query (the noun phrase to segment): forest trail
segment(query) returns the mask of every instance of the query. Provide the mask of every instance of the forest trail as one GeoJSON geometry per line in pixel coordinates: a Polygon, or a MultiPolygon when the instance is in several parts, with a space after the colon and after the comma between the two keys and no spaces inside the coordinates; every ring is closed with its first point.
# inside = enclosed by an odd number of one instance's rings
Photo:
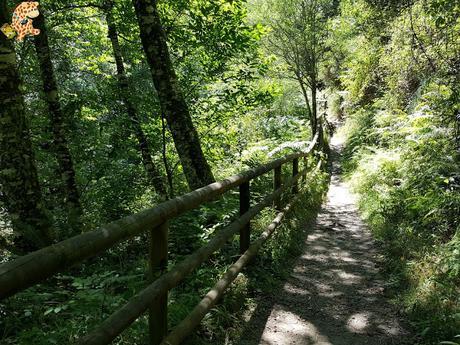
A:
{"type": "Polygon", "coordinates": [[[312,231],[308,233],[303,253],[297,260],[288,280],[279,290],[262,299],[248,324],[238,345],[253,345],[257,344],[270,345],[286,344],[319,345],[374,345],[403,344],[408,334],[402,326],[396,311],[383,296],[384,284],[380,275],[376,259],[377,253],[372,237],[359,216],[355,199],[342,179],[338,156],[341,151],[342,145],[339,139],[333,139],[332,145],[333,155],[333,173],[327,199],[320,212],[312,231]]]}

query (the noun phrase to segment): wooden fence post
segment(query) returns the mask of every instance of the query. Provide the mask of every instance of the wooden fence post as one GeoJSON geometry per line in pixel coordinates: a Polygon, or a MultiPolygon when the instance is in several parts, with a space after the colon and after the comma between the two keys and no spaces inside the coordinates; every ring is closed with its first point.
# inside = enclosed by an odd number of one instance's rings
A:
{"type": "MultiPolygon", "coordinates": [[[[168,259],[168,237],[169,225],[167,221],[156,228],[155,228],[150,231],[149,247],[149,268],[150,280],[153,281],[166,271],[168,259]]],[[[167,319],[167,305],[168,295],[166,292],[154,302],[149,309],[149,345],[159,345],[167,334],[167,319]]]]}
{"type": "MultiPolygon", "coordinates": [[[[250,208],[250,183],[249,181],[240,185],[239,189],[240,193],[240,216],[247,212],[250,208]]],[[[249,248],[250,244],[250,222],[248,222],[244,228],[240,229],[240,254],[242,254],[249,248]]]]}
{"type": "MultiPolygon", "coordinates": [[[[292,173],[293,177],[297,176],[299,172],[299,159],[297,158],[296,157],[293,161],[293,168],[292,173]]],[[[298,182],[296,181],[293,186],[292,191],[293,194],[297,194],[299,191],[299,189],[298,182]]]]}
{"type": "MultiPolygon", "coordinates": [[[[282,184],[282,165],[280,165],[280,166],[274,169],[274,191],[275,191],[280,188],[281,188],[282,184]]],[[[279,196],[279,197],[275,199],[274,204],[275,209],[280,210],[281,208],[281,196],[279,196]]]]}

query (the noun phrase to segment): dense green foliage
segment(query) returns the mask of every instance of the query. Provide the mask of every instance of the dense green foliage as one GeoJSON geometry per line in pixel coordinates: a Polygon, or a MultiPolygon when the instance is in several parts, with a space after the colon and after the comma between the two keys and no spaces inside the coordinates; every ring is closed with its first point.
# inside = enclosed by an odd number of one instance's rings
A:
{"type": "MultiPolygon", "coordinates": [[[[146,180],[134,136],[126,125],[129,121],[122,105],[116,98],[116,72],[103,11],[94,7],[79,7],[78,3],[62,1],[42,2],[42,10],[47,17],[52,54],[72,153],[83,205],[85,227],[89,229],[154,204],[159,200],[146,180]]],[[[268,138],[275,137],[270,131],[277,129],[266,124],[264,132],[248,130],[248,122],[257,129],[275,95],[281,95],[280,85],[259,79],[266,72],[268,62],[260,56],[256,43],[261,34],[261,27],[247,25],[244,20],[245,10],[241,2],[212,1],[164,2],[160,4],[178,77],[192,108],[193,116],[207,157],[213,157],[211,162],[218,178],[226,176],[225,166],[236,166],[232,172],[242,169],[243,153],[251,142],[257,142],[261,135],[268,138]],[[235,148],[238,155],[228,154],[228,148],[235,148]],[[251,112],[257,106],[260,110],[251,112]]],[[[187,188],[169,131],[163,128],[158,101],[140,44],[131,1],[118,2],[114,10],[133,100],[154,155],[153,160],[161,167],[165,159],[172,174],[175,194],[185,192],[187,188]]],[[[67,237],[63,187],[58,175],[50,130],[51,124],[41,94],[41,81],[31,40],[17,46],[23,83],[23,90],[28,104],[28,114],[46,208],[53,211],[57,240],[67,237]]],[[[291,137],[308,139],[307,133],[289,133],[291,137]]]]}
{"type": "MultiPolygon", "coordinates": [[[[2,344],[56,344],[71,341],[87,332],[123,304],[136,292],[145,286],[147,265],[146,238],[141,237],[116,247],[103,256],[86,263],[80,268],[57,275],[49,281],[31,288],[0,304],[1,326],[4,332],[2,344]]],[[[291,212],[253,265],[239,276],[221,303],[206,317],[197,333],[189,339],[189,344],[224,343],[226,337],[238,338],[243,326],[242,316],[252,304],[251,296],[256,296],[258,292],[273,289],[279,280],[287,275],[286,264],[298,254],[302,247],[302,240],[307,229],[304,224],[313,220],[327,188],[327,174],[321,171],[309,175],[301,185],[302,196],[296,208],[291,212]]],[[[210,203],[171,222],[170,261],[171,266],[204,244],[221,228],[237,217],[238,196],[236,192],[218,201],[210,203]]],[[[172,292],[169,298],[169,323],[171,327],[179,323],[192,309],[233,261],[240,247],[237,236],[221,250],[214,254],[208,264],[204,265],[172,292]]],[[[116,344],[141,344],[146,342],[147,317],[142,317],[117,339],[116,344]]],[[[275,210],[267,209],[252,224],[254,238],[258,237],[275,216],[275,210]]],[[[261,199],[272,186],[271,176],[265,176],[253,184],[254,201],[261,199]]],[[[283,174],[286,179],[292,171],[286,168],[283,174]]]]}
{"type": "Polygon", "coordinates": [[[347,136],[346,168],[360,198],[360,206],[364,216],[383,246],[386,255],[390,289],[410,316],[417,331],[425,342],[436,344],[440,341],[453,341],[460,329],[460,145],[459,137],[460,85],[460,22],[458,18],[459,4],[455,1],[416,1],[401,7],[389,2],[342,1],[341,15],[331,23],[336,41],[341,42],[336,48],[342,57],[338,63],[339,90],[346,101],[342,106],[349,117],[342,132],[347,136]]]}
{"type": "MultiPolygon", "coordinates": [[[[308,146],[312,134],[304,104],[298,101],[301,92],[297,85],[280,73],[286,68],[259,43],[269,30],[256,20],[248,19],[246,1],[207,0],[181,1],[158,1],[158,6],[178,80],[187,102],[205,154],[216,178],[220,179],[308,146]]],[[[51,54],[63,115],[64,131],[73,160],[83,213],[83,231],[89,231],[100,225],[155,205],[162,199],[148,180],[124,101],[119,98],[117,68],[108,30],[104,2],[42,0],[40,9],[45,15],[51,54]]],[[[147,237],[141,236],[109,250],[105,255],[90,260],[0,303],[0,342],[7,344],[56,344],[72,341],[91,329],[118,308],[147,283],[147,237]]],[[[113,20],[116,25],[129,88],[129,99],[134,105],[141,127],[151,148],[152,160],[160,170],[170,195],[181,195],[189,190],[170,130],[161,113],[160,104],[139,37],[139,29],[131,1],[114,1],[113,20]]],[[[244,299],[265,286],[269,288],[282,275],[285,262],[299,245],[303,232],[298,230],[306,219],[311,219],[322,200],[327,183],[327,175],[320,171],[308,176],[302,198],[302,212],[295,210],[280,230],[275,242],[265,249],[257,265],[242,274],[222,303],[205,319],[198,336],[190,341],[197,343],[223,342],[230,331],[238,334],[242,314],[250,303],[244,299]]],[[[66,195],[57,162],[53,133],[53,117],[49,116],[37,57],[33,48],[33,39],[29,38],[15,46],[22,83],[21,88],[26,104],[26,112],[44,205],[53,224],[53,241],[60,241],[72,235],[65,203],[66,195]]],[[[238,216],[238,195],[230,192],[221,200],[207,204],[172,221],[169,242],[169,258],[171,266],[207,242],[215,233],[238,216]]],[[[181,321],[232,262],[238,252],[238,237],[170,294],[170,327],[181,321]]],[[[1,262],[14,259],[16,236],[7,213],[0,204],[1,262]]],[[[147,322],[143,316],[116,341],[121,344],[139,344],[145,342],[147,322]]],[[[268,175],[255,181],[250,190],[254,203],[272,190],[272,177],[268,175]]],[[[268,210],[254,221],[254,238],[274,219],[275,210],[268,210]]],[[[284,176],[292,174],[291,167],[285,167],[284,176]]]]}
{"type": "MultiPolygon", "coordinates": [[[[157,0],[158,9],[175,73],[206,159],[217,180],[307,146],[318,123],[329,124],[320,116],[328,111],[330,119],[346,120],[341,132],[347,139],[344,168],[360,198],[360,208],[385,253],[388,292],[409,316],[418,337],[428,344],[455,340],[460,328],[460,5],[458,0],[157,0]]],[[[56,120],[49,110],[49,100],[56,94],[44,92],[40,57],[36,54],[32,37],[14,45],[22,85],[15,85],[26,104],[24,118],[29,130],[32,148],[25,139],[24,152],[33,151],[25,160],[35,162],[40,186],[35,190],[39,209],[46,210],[44,219],[51,224],[53,243],[74,235],[80,224],[84,232],[156,204],[166,198],[187,193],[190,184],[158,92],[155,87],[132,1],[99,1],[42,0],[40,11],[44,14],[63,122],[56,131],[56,120]],[[72,226],[69,221],[68,197],[56,146],[56,132],[65,136],[73,165],[82,211],[81,219],[72,226]],[[168,192],[162,196],[149,178],[138,139],[144,135],[149,156],[168,192]],[[121,78],[108,28],[108,8],[115,27],[126,76],[121,78]],[[127,99],[132,103],[136,117],[132,118],[120,93],[120,80],[126,81],[127,99]]],[[[58,344],[72,341],[108,316],[146,284],[147,238],[141,235],[103,254],[0,303],[0,344],[58,344]]],[[[310,174],[303,186],[301,201],[254,264],[240,275],[222,302],[206,317],[190,344],[225,343],[227,337],[238,338],[243,318],[259,290],[270,289],[286,274],[287,263],[298,251],[304,222],[312,220],[327,187],[327,173],[310,174]]],[[[171,221],[169,264],[173,265],[201,246],[238,215],[238,196],[235,192],[171,221]]],[[[236,237],[170,294],[170,327],[182,320],[239,253],[236,237]]],[[[6,206],[5,177],[12,172],[0,165],[0,263],[16,258],[18,234],[6,206]]],[[[120,344],[145,343],[147,318],[143,316],[115,341],[120,344]]],[[[250,186],[254,203],[272,189],[271,176],[264,176],[250,186]]],[[[253,222],[254,237],[274,218],[275,211],[269,208],[253,222]]],[[[12,9],[17,1],[1,1],[12,9]]]]}

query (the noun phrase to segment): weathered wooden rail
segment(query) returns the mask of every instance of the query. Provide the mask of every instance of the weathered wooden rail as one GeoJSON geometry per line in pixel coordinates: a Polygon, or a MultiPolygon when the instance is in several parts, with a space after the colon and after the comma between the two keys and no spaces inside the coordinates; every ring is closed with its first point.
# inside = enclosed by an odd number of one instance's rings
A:
{"type": "MultiPolygon", "coordinates": [[[[155,207],[121,219],[103,226],[93,231],[82,234],[0,265],[0,301],[88,258],[100,254],[120,242],[149,231],[149,270],[152,278],[149,285],[130,299],[126,304],[115,312],[90,333],[78,340],[78,344],[108,344],[120,334],[145,312],[149,311],[149,324],[150,344],[179,344],[200,322],[243,268],[257,253],[263,244],[272,234],[295,202],[297,197],[299,180],[311,170],[307,167],[299,174],[299,159],[311,156],[319,142],[317,134],[306,151],[289,155],[170,200],[155,207]],[[168,224],[170,220],[188,211],[198,207],[206,201],[214,200],[229,190],[239,186],[240,196],[240,217],[215,235],[208,243],[187,257],[166,273],[168,250],[168,224]],[[178,284],[238,232],[240,236],[240,257],[227,271],[214,287],[186,318],[167,336],[167,293],[178,284]],[[251,208],[250,201],[250,180],[274,170],[274,191],[259,203],[251,208]],[[250,222],[261,210],[272,205],[280,211],[276,218],[267,228],[260,238],[250,244],[250,222]],[[292,176],[283,185],[281,177],[281,167],[287,163],[292,163],[292,176]],[[289,204],[282,209],[281,198],[286,191],[290,191],[294,196],[289,204]]],[[[315,169],[321,168],[320,159],[315,169]]]]}

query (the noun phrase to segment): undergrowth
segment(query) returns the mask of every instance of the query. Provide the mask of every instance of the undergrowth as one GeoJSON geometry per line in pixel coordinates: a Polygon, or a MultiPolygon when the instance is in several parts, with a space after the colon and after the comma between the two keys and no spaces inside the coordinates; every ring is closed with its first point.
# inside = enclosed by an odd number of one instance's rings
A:
{"type": "MultiPolygon", "coordinates": [[[[0,343],[5,345],[20,344],[59,344],[71,342],[90,331],[120,307],[147,284],[147,237],[141,236],[109,250],[104,256],[90,260],[77,268],[69,270],[3,301],[0,305],[0,343]]],[[[327,187],[327,174],[321,171],[311,173],[301,184],[301,198],[255,261],[239,275],[218,305],[207,315],[196,332],[186,340],[188,344],[225,344],[230,339],[237,339],[243,330],[244,322],[243,316],[254,302],[257,291],[269,289],[285,276],[285,263],[299,252],[304,232],[302,227],[305,221],[314,217],[327,187]]],[[[170,268],[204,244],[218,231],[238,216],[238,193],[230,191],[223,199],[209,203],[172,221],[170,226],[169,263],[170,268]]],[[[225,271],[228,266],[236,260],[239,249],[238,235],[232,240],[169,294],[169,328],[175,327],[188,314],[225,271]]],[[[147,318],[145,314],[115,340],[113,344],[146,344],[148,331],[147,318]]],[[[259,201],[272,187],[272,178],[270,174],[258,179],[251,185],[253,204],[259,201]]],[[[274,209],[267,209],[252,222],[252,238],[256,239],[275,216],[274,209]]],[[[283,171],[285,180],[291,172],[286,165],[283,171]]]]}
{"type": "Polygon", "coordinates": [[[452,340],[460,333],[460,174],[458,153],[454,151],[450,127],[445,125],[435,116],[434,89],[428,89],[413,112],[393,112],[385,108],[378,102],[371,108],[358,110],[350,116],[343,130],[348,139],[344,164],[347,174],[360,198],[359,205],[363,215],[383,247],[386,255],[386,268],[389,292],[407,313],[422,341],[428,344],[437,344],[441,341],[452,340]]]}
{"type": "Polygon", "coordinates": [[[384,265],[387,275],[387,291],[407,314],[417,337],[414,343],[433,344],[454,344],[459,342],[460,328],[460,103],[459,75],[460,47],[458,40],[460,27],[458,2],[445,0],[411,1],[401,7],[399,2],[384,2],[361,0],[343,0],[341,4],[341,14],[333,25],[335,47],[344,57],[338,74],[339,83],[332,92],[345,97],[340,108],[346,115],[346,121],[341,130],[347,141],[343,165],[346,173],[359,197],[359,206],[364,217],[381,245],[386,260],[384,265]]]}

